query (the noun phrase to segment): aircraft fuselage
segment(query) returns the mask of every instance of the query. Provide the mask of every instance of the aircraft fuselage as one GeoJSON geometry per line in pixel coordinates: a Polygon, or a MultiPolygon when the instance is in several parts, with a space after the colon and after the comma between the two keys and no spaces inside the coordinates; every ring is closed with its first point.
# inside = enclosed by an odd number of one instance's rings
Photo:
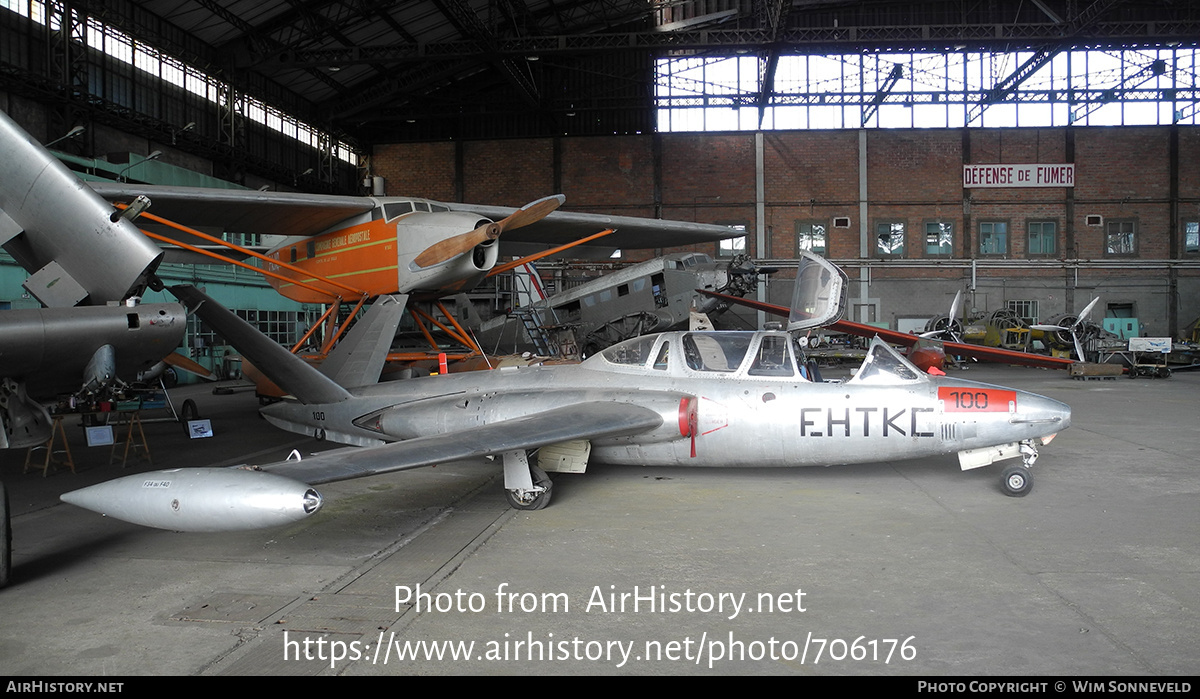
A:
{"type": "Polygon", "coordinates": [[[1048,437],[1070,425],[1070,407],[1035,394],[968,381],[929,377],[916,371],[881,344],[872,350],[880,355],[875,366],[844,383],[811,382],[801,375],[786,333],[675,333],[639,338],[615,346],[579,365],[537,367],[403,380],[354,390],[355,399],[321,406],[285,402],[263,409],[268,420],[284,429],[363,446],[439,433],[463,432],[495,422],[545,412],[552,421],[554,409],[590,402],[634,403],[658,412],[663,422],[656,429],[636,435],[593,440],[591,457],[605,463],[706,466],[800,466],[869,462],[945,454],[1048,437]],[[878,368],[894,360],[887,372],[878,368]]]}
{"type": "Polygon", "coordinates": [[[332,229],[315,237],[292,239],[269,252],[266,256],[304,270],[303,275],[278,264],[268,264],[268,270],[287,277],[293,281],[268,278],[272,286],[285,297],[303,303],[328,303],[333,295],[347,297],[350,291],[321,282],[321,277],[339,282],[373,297],[383,294],[424,292],[447,294],[470,289],[476,285],[497,261],[495,241],[476,246],[472,251],[424,269],[413,262],[415,257],[434,243],[472,230],[486,220],[473,213],[448,210],[435,202],[407,199],[377,199],[378,205],[372,211],[342,222],[332,229]],[[319,288],[301,285],[297,281],[319,288]]]}

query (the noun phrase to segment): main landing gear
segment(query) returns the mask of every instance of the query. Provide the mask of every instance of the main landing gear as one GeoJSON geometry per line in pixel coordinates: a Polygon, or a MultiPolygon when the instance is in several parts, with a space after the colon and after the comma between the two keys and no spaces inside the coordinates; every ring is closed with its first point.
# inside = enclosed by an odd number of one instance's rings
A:
{"type": "Polygon", "coordinates": [[[1020,451],[1023,464],[1010,466],[1004,469],[1001,480],[1001,484],[1004,494],[1013,497],[1023,497],[1031,491],[1033,483],[1031,469],[1038,457],[1038,453],[1033,441],[1027,440],[1020,443],[1020,451]]]}
{"type": "Polygon", "coordinates": [[[545,508],[550,502],[553,484],[546,472],[537,466],[529,464],[528,456],[524,450],[503,453],[505,485],[505,493],[509,503],[513,508],[523,510],[539,510],[545,508]]]}

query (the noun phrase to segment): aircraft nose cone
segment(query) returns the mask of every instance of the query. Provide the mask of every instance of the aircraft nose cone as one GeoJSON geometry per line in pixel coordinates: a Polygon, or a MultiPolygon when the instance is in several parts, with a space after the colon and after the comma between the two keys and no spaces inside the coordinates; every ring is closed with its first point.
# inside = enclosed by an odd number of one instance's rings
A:
{"type": "Polygon", "coordinates": [[[1014,422],[1040,426],[1045,426],[1044,434],[1056,433],[1071,426],[1072,410],[1070,406],[1060,401],[1037,394],[1022,392],[1018,400],[1018,407],[1014,418],[1014,422]]]}

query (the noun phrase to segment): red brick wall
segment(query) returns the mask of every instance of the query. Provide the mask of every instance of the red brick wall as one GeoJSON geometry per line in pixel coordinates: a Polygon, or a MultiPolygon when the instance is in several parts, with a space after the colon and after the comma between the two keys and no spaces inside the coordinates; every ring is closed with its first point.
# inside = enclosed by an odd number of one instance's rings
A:
{"type": "Polygon", "coordinates": [[[553,156],[553,141],[549,139],[519,139],[515,140],[467,142],[463,144],[464,152],[463,160],[464,202],[512,206],[519,206],[554,193],[553,156]]]}
{"type": "MultiPolygon", "coordinates": [[[[828,225],[830,258],[858,258],[860,226],[895,220],[907,224],[906,258],[924,258],[924,223],[945,219],[955,224],[955,258],[970,257],[976,248],[979,221],[1007,221],[1010,258],[1025,258],[1028,220],[1052,220],[1058,224],[1058,257],[1104,258],[1104,228],[1083,225],[1088,214],[1137,222],[1138,257],[1157,259],[1169,257],[1168,127],[1092,127],[1074,129],[1076,174],[1074,227],[1078,251],[1065,250],[1067,189],[1063,188],[970,188],[970,236],[964,235],[961,173],[964,160],[962,130],[872,130],[867,133],[868,218],[860,222],[858,202],[858,131],[771,132],[764,135],[766,238],[767,258],[794,257],[797,221],[818,221],[828,225]],[[833,229],[832,219],[843,215],[851,220],[850,229],[833,229]]],[[[553,192],[556,179],[553,139],[463,142],[463,173],[455,172],[455,143],[383,145],[375,148],[373,170],[387,179],[389,193],[453,199],[460,179],[465,201],[518,206],[553,192]]],[[[755,251],[755,136],[749,133],[661,134],[661,211],[664,218],[713,222],[745,222],[750,232],[749,251],[755,251]]],[[[558,181],[568,198],[566,208],[642,216],[655,215],[654,137],[560,138],[558,181]]],[[[971,129],[969,139],[970,163],[1066,163],[1067,129],[1042,129],[971,129]]],[[[1200,162],[1200,130],[1186,126],[1180,130],[1180,217],[1200,218],[1200,170],[1187,164],[1200,162]]]]}
{"type": "MultiPolygon", "coordinates": [[[[868,205],[866,220],[861,220],[859,204],[859,131],[777,131],[763,134],[766,258],[794,258],[797,221],[821,222],[827,226],[829,258],[858,259],[860,230],[867,226],[870,258],[876,258],[873,230],[878,221],[904,221],[907,233],[905,259],[871,262],[871,295],[881,298],[881,320],[943,311],[946,302],[971,274],[960,260],[977,256],[980,221],[1008,222],[1008,259],[1027,259],[1027,222],[1051,219],[1059,226],[1055,258],[1106,260],[1104,228],[1085,226],[1086,215],[1137,222],[1137,257],[1162,260],[1170,255],[1169,163],[1170,127],[970,129],[964,153],[964,130],[869,130],[866,134],[868,205]],[[969,188],[964,212],[963,163],[1065,163],[1073,140],[1076,188],[969,188]],[[954,224],[954,257],[946,265],[912,266],[912,259],[925,259],[924,224],[937,219],[954,224]],[[1077,249],[1066,249],[1067,227],[1073,227],[1077,249]],[[849,217],[849,229],[832,228],[834,217],[849,217]],[[1074,197],[1074,218],[1068,222],[1068,203],[1074,197]]],[[[747,251],[756,256],[755,134],[750,133],[686,134],[559,138],[547,139],[379,146],[375,149],[374,172],[387,177],[389,193],[452,199],[460,182],[465,201],[517,206],[553,192],[556,180],[568,198],[566,208],[640,216],[655,216],[655,138],[659,144],[661,214],[664,218],[748,225],[747,251]],[[454,171],[456,146],[463,149],[463,172],[454,171]]],[[[1041,298],[1044,312],[1078,310],[1093,292],[1074,292],[1075,275],[1060,268],[988,267],[985,263],[977,268],[978,294],[991,311],[1007,298],[1041,298]]],[[[1105,302],[1135,300],[1144,321],[1163,326],[1165,273],[1084,268],[1078,271],[1079,286],[1096,285],[1105,302]]],[[[1179,191],[1181,220],[1200,218],[1200,128],[1179,127],[1179,191]]],[[[1196,272],[1187,268],[1180,273],[1180,316],[1196,316],[1196,272]]],[[[645,259],[656,251],[626,251],[626,260],[645,259]]],[[[714,255],[715,244],[696,248],[714,255]]],[[[775,278],[786,283],[787,270],[775,278]]]]}
{"type": "Polygon", "coordinates": [[[452,200],[456,197],[455,143],[439,143],[406,144],[402,147],[398,146],[375,147],[372,157],[372,174],[385,177],[387,194],[394,196],[412,196],[429,198],[437,200],[452,200]]]}

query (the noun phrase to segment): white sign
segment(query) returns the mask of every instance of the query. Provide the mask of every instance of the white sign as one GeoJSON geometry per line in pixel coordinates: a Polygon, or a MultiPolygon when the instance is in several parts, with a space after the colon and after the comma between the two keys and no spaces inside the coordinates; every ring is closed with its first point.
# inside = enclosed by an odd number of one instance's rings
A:
{"type": "Polygon", "coordinates": [[[981,187],[1073,187],[1075,183],[1074,172],[1074,164],[981,164],[963,166],[963,184],[964,188],[981,187]]]}

